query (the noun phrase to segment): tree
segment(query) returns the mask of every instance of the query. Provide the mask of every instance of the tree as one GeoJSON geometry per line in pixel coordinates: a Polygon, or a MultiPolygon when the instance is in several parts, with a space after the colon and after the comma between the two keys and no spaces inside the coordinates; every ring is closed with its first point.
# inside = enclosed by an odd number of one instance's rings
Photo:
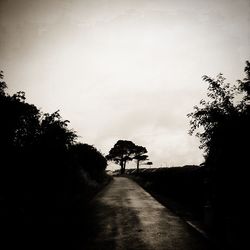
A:
{"type": "Polygon", "coordinates": [[[133,158],[132,156],[134,152],[135,145],[132,141],[124,140],[118,140],[114,146],[109,152],[109,153],[106,157],[107,160],[113,161],[121,166],[121,173],[122,175],[125,171],[127,161],[131,161],[133,158]]]}
{"type": "Polygon", "coordinates": [[[209,84],[207,96],[209,100],[207,101],[202,99],[200,102],[201,107],[195,106],[194,108],[194,112],[188,114],[188,117],[191,117],[190,124],[191,127],[189,132],[191,136],[194,132],[194,131],[202,127],[204,131],[200,132],[196,132],[196,136],[200,138],[201,143],[200,148],[205,149],[205,153],[209,151],[213,142],[214,136],[228,118],[233,116],[237,113],[237,109],[234,106],[234,99],[236,94],[235,90],[235,86],[230,86],[230,84],[225,84],[225,79],[222,74],[218,74],[217,79],[213,79],[207,76],[203,76],[203,80],[209,84]]]}
{"type": "Polygon", "coordinates": [[[136,161],[137,167],[137,172],[139,172],[139,166],[141,161],[145,161],[148,160],[148,155],[146,155],[147,151],[147,149],[145,147],[136,145],[135,146],[133,150],[133,155],[134,153],[133,159],[137,160],[136,161]]]}
{"type": "Polygon", "coordinates": [[[104,173],[105,169],[107,165],[107,161],[106,159],[94,146],[86,144],[80,143],[76,143],[70,147],[70,151],[76,165],[77,165],[84,171],[90,175],[92,179],[100,180],[104,173]]]}
{"type": "Polygon", "coordinates": [[[40,122],[39,120],[41,115],[39,110],[33,105],[25,102],[25,93],[20,91],[15,94],[11,96],[3,92],[0,95],[0,115],[1,119],[0,128],[0,139],[1,137],[0,147],[5,150],[9,150],[11,153],[11,148],[19,151],[33,147],[39,133],[40,129],[40,122]]]}
{"type": "Polygon", "coordinates": [[[68,129],[68,125],[69,121],[67,120],[62,120],[58,109],[58,111],[55,112],[51,114],[45,113],[42,117],[41,123],[40,142],[46,147],[54,150],[57,149],[65,149],[67,148],[74,143],[77,136],[75,132],[75,131],[68,129]]]}
{"type": "MultiPolygon", "coordinates": [[[[194,111],[187,116],[191,118],[190,123],[191,127],[189,133],[192,135],[195,131],[200,130],[195,134],[200,140],[201,143],[200,148],[204,149],[206,162],[213,161],[212,166],[220,158],[226,156],[222,154],[229,153],[233,149],[238,151],[234,146],[241,143],[244,138],[249,135],[249,130],[246,125],[249,124],[249,108],[250,76],[250,65],[248,61],[245,69],[246,77],[242,81],[238,80],[238,86],[225,83],[225,79],[222,74],[219,74],[215,80],[207,76],[203,76],[203,80],[209,84],[208,86],[207,101],[203,100],[200,101],[200,107],[196,106],[194,107],[194,111]],[[229,147],[233,148],[230,150],[229,147]]],[[[228,156],[233,157],[234,154],[228,156]]]]}
{"type": "Polygon", "coordinates": [[[189,132],[191,135],[198,130],[196,134],[200,140],[200,148],[204,149],[205,157],[205,168],[207,169],[208,187],[208,199],[212,206],[215,213],[215,227],[219,228],[225,226],[225,220],[233,214],[241,215],[241,212],[239,204],[243,204],[246,196],[246,190],[248,190],[246,176],[248,176],[247,166],[249,159],[248,145],[250,140],[250,114],[249,110],[250,106],[249,100],[250,88],[250,64],[247,60],[245,70],[246,77],[242,80],[238,80],[236,85],[225,83],[225,79],[222,74],[219,74],[216,79],[207,76],[203,76],[203,80],[208,83],[207,100],[200,100],[200,106],[194,106],[194,111],[187,116],[191,118],[190,123],[191,128],[189,132]]]}
{"type": "Polygon", "coordinates": [[[242,111],[244,111],[249,112],[250,106],[250,62],[248,61],[246,61],[246,66],[244,70],[246,77],[242,80],[238,80],[239,88],[240,91],[244,93],[244,97],[243,97],[241,102],[239,106],[240,106],[242,111]]]}
{"type": "Polygon", "coordinates": [[[48,220],[53,222],[53,218],[63,220],[71,217],[71,212],[80,209],[81,205],[92,197],[94,193],[102,187],[104,181],[108,179],[105,173],[105,169],[107,164],[106,159],[97,149],[92,146],[80,143],[76,143],[77,136],[74,130],[68,128],[69,121],[62,118],[58,111],[51,114],[41,112],[35,105],[26,102],[25,93],[21,91],[11,95],[6,92],[7,86],[3,79],[3,72],[0,71],[0,154],[0,183],[1,211],[3,211],[0,216],[3,221],[9,223],[13,221],[29,223],[44,221],[48,220]]]}
{"type": "Polygon", "coordinates": [[[141,161],[147,161],[148,159],[147,150],[145,147],[136,145],[131,141],[123,140],[118,140],[114,147],[110,150],[108,155],[106,156],[107,160],[111,160],[120,165],[121,169],[121,174],[125,173],[125,169],[127,161],[136,160],[137,167],[137,171],[139,171],[139,166],[141,161]]]}
{"type": "Polygon", "coordinates": [[[0,71],[0,96],[3,95],[5,95],[5,90],[7,87],[6,83],[3,81],[4,75],[3,76],[3,71],[0,71]]]}

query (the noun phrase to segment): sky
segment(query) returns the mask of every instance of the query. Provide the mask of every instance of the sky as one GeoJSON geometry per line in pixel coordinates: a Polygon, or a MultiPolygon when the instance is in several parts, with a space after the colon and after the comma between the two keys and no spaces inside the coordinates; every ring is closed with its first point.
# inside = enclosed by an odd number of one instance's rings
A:
{"type": "Polygon", "coordinates": [[[243,70],[246,60],[250,60],[250,0],[89,0],[0,0],[0,69],[4,71],[9,93],[14,93],[20,90],[25,91],[28,102],[32,103],[45,112],[53,112],[59,109],[63,118],[70,120],[70,127],[77,131],[80,141],[93,145],[105,155],[118,139],[130,140],[147,148],[149,156],[155,167],[170,166],[179,166],[187,164],[199,164],[203,162],[203,153],[199,148],[199,140],[188,135],[189,121],[186,115],[193,111],[193,106],[206,96],[206,85],[201,78],[204,74],[214,77],[221,71],[229,81],[233,82],[243,77],[243,70]]]}

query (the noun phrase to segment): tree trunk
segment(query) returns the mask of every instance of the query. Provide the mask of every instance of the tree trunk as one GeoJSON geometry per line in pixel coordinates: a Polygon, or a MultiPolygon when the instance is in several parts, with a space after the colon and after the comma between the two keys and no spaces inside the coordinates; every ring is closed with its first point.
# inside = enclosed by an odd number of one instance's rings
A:
{"type": "Polygon", "coordinates": [[[121,174],[125,173],[124,172],[124,166],[123,168],[124,163],[122,159],[120,162],[120,168],[121,166],[120,173],[121,174]]]}
{"type": "Polygon", "coordinates": [[[141,161],[137,160],[137,173],[139,173],[139,162],[141,161]]]}
{"type": "Polygon", "coordinates": [[[123,175],[125,172],[126,165],[126,161],[125,159],[123,166],[123,175]]]}

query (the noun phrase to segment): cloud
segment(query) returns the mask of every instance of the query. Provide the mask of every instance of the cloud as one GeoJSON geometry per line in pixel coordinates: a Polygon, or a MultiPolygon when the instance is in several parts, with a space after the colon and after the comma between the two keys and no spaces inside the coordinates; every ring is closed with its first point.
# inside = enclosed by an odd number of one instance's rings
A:
{"type": "Polygon", "coordinates": [[[15,1],[0,1],[1,26],[0,47],[0,64],[5,73],[10,92],[25,90],[29,102],[33,103],[46,112],[52,112],[60,108],[63,117],[70,120],[73,128],[78,131],[82,141],[93,144],[106,154],[118,139],[128,139],[147,147],[151,159],[157,166],[163,164],[171,165],[198,164],[202,162],[202,153],[198,148],[199,143],[197,139],[188,135],[189,124],[186,116],[206,93],[206,84],[201,82],[201,76],[205,74],[214,76],[223,71],[229,81],[241,78],[243,65],[250,51],[250,42],[249,19],[250,5],[248,0],[234,1],[218,0],[206,1],[194,0],[190,1],[180,0],[172,1],[126,0],[92,1],[25,0],[15,1]]]}

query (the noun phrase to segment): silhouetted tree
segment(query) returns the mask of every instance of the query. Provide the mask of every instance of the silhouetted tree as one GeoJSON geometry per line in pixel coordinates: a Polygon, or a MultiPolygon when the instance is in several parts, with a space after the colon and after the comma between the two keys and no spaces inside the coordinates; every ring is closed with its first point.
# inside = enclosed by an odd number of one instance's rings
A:
{"type": "Polygon", "coordinates": [[[69,121],[67,120],[62,120],[61,115],[60,117],[59,110],[51,114],[47,113],[43,114],[41,122],[41,135],[40,141],[50,149],[57,149],[62,148],[66,149],[67,148],[74,143],[77,136],[73,130],[68,129],[68,125],[69,121]]]}
{"type": "Polygon", "coordinates": [[[3,71],[0,71],[0,95],[5,95],[5,90],[7,87],[6,83],[5,82],[4,80],[3,82],[4,74],[3,76],[3,71]]]}
{"type": "Polygon", "coordinates": [[[194,109],[195,111],[187,115],[191,118],[190,123],[191,127],[190,134],[193,134],[196,129],[203,128],[195,135],[200,138],[201,146],[199,146],[205,150],[205,157],[208,162],[210,158],[214,161],[225,152],[224,148],[228,149],[227,154],[233,150],[229,150],[229,145],[232,145],[234,150],[236,149],[234,144],[232,143],[238,141],[241,145],[244,141],[243,138],[249,135],[249,130],[244,126],[248,123],[249,115],[249,103],[246,101],[249,100],[249,62],[247,62],[247,66],[245,69],[247,76],[243,81],[238,81],[239,85],[237,86],[232,86],[228,83],[225,83],[225,79],[222,74],[218,75],[216,80],[206,76],[202,78],[209,84],[207,93],[208,101],[202,100],[200,102],[201,107],[195,106],[194,109]],[[244,137],[242,133],[244,130],[244,137]]]}
{"type": "Polygon", "coordinates": [[[33,105],[29,104],[25,102],[25,96],[24,92],[19,92],[11,96],[5,94],[0,96],[0,115],[1,119],[0,128],[0,138],[1,136],[0,146],[4,156],[7,156],[10,152],[12,155],[16,152],[21,153],[21,151],[26,151],[31,149],[34,145],[37,140],[38,135],[40,130],[40,111],[33,105]]]}
{"type": "Polygon", "coordinates": [[[242,80],[238,80],[239,88],[239,92],[240,90],[243,94],[243,97],[241,102],[239,105],[239,110],[244,113],[244,112],[248,114],[246,115],[249,115],[250,103],[250,62],[248,61],[246,61],[246,66],[244,70],[246,77],[242,80]]]}
{"type": "Polygon", "coordinates": [[[61,222],[66,218],[70,217],[73,208],[80,208],[79,203],[75,203],[76,197],[80,196],[82,201],[87,201],[102,185],[106,178],[105,174],[106,160],[99,151],[92,146],[86,144],[76,143],[77,136],[74,130],[68,128],[69,120],[63,120],[58,111],[51,114],[43,113],[34,105],[26,102],[25,93],[21,91],[11,95],[6,92],[7,86],[3,79],[3,73],[1,70],[0,75],[0,189],[1,204],[0,209],[0,216],[7,216],[5,219],[9,225],[12,220],[16,222],[22,222],[35,223],[39,221],[44,222],[53,218],[60,218],[61,222]]]}
{"type": "Polygon", "coordinates": [[[236,214],[240,214],[239,210],[239,206],[244,200],[245,193],[247,186],[246,176],[247,172],[246,167],[249,162],[248,146],[250,139],[250,114],[249,110],[250,76],[250,64],[247,60],[245,70],[246,76],[243,80],[239,80],[237,85],[232,85],[225,82],[225,78],[220,73],[215,80],[207,76],[203,76],[203,80],[208,83],[208,90],[207,94],[208,100],[200,100],[200,106],[195,106],[194,111],[187,116],[191,118],[190,123],[191,127],[190,134],[192,134],[198,129],[197,135],[200,139],[201,145],[205,152],[205,166],[208,172],[210,200],[215,211],[215,219],[217,224],[219,220],[221,226],[228,222],[222,221],[230,217],[232,213],[236,214]]]}
{"type": "Polygon", "coordinates": [[[123,174],[125,172],[126,164],[127,161],[131,161],[133,158],[132,156],[134,152],[135,145],[132,141],[124,140],[118,140],[114,146],[109,152],[110,153],[106,156],[107,160],[111,160],[120,165],[121,169],[121,174],[123,174]]]}
{"type": "Polygon", "coordinates": [[[137,160],[136,161],[137,168],[137,172],[139,172],[139,166],[141,161],[147,161],[148,159],[148,155],[146,155],[147,151],[147,149],[145,147],[136,145],[135,146],[133,150],[133,155],[134,153],[133,159],[137,160]]]}
{"type": "Polygon", "coordinates": [[[105,157],[93,146],[86,144],[80,143],[76,143],[70,147],[70,151],[74,159],[75,163],[77,163],[79,167],[85,171],[86,173],[90,175],[92,179],[101,181],[101,177],[102,177],[107,166],[107,161],[105,157]]]}

